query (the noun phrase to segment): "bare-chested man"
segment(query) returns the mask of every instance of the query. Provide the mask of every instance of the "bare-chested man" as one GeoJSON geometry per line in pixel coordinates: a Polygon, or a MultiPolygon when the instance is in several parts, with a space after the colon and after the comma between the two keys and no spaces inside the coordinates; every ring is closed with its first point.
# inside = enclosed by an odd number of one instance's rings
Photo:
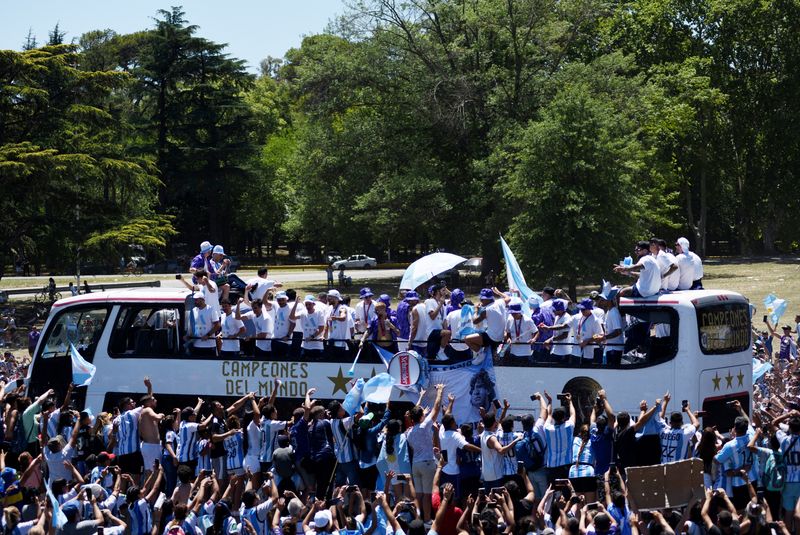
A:
{"type": "Polygon", "coordinates": [[[139,425],[139,432],[141,440],[141,449],[145,473],[152,471],[156,460],[160,460],[162,451],[159,429],[159,423],[164,417],[164,413],[156,413],[157,400],[152,394],[152,387],[149,383],[149,378],[145,378],[145,383],[148,387],[149,394],[141,398],[140,403],[143,408],[140,416],[139,425]]]}

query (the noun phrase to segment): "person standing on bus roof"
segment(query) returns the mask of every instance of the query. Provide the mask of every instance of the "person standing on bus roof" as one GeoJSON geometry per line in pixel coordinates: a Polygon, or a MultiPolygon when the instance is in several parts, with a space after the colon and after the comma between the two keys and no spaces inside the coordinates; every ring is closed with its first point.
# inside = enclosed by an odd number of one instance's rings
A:
{"type": "Polygon", "coordinates": [[[676,245],[680,247],[679,251],[676,247],[676,251],[690,257],[694,268],[694,279],[690,288],[693,290],[703,290],[702,281],[704,275],[703,268],[703,264],[701,259],[697,254],[690,250],[690,245],[688,239],[684,237],[679,237],[676,245]]]}
{"type": "Polygon", "coordinates": [[[325,320],[324,337],[328,342],[328,351],[333,355],[343,358],[346,351],[346,342],[350,339],[349,332],[349,319],[346,307],[341,304],[341,295],[336,289],[330,289],[327,294],[330,307],[325,320]]]}
{"type": "MultiPolygon", "coordinates": [[[[143,461],[139,436],[139,419],[144,407],[137,407],[132,398],[126,397],[119,402],[120,415],[113,420],[111,438],[109,446],[114,448],[118,465],[123,473],[137,476],[142,473],[143,461]]],[[[144,377],[144,383],[147,389],[147,396],[153,396],[152,385],[149,377],[144,377]]]]}
{"type": "Polygon", "coordinates": [[[303,340],[301,345],[303,358],[309,361],[315,361],[321,359],[324,347],[323,346],[322,336],[325,325],[325,318],[323,312],[315,309],[316,301],[313,295],[307,295],[303,301],[305,310],[297,314],[297,302],[296,300],[290,316],[290,320],[301,323],[302,328],[303,340]]]}
{"type": "Polygon", "coordinates": [[[355,328],[357,333],[365,333],[369,325],[376,315],[374,304],[372,298],[374,295],[370,288],[364,286],[359,293],[359,302],[355,308],[356,313],[355,328]]]}
{"type": "Polygon", "coordinates": [[[626,287],[620,290],[617,297],[618,300],[623,297],[644,298],[658,294],[661,288],[661,272],[658,263],[655,258],[650,252],[650,243],[647,241],[639,241],[636,245],[634,250],[639,259],[637,263],[630,266],[618,265],[614,266],[614,272],[621,273],[631,276],[638,277],[638,281],[632,286],[626,287]]]}
{"type": "Polygon", "coordinates": [[[277,359],[285,359],[289,354],[291,342],[290,338],[294,328],[294,321],[290,319],[291,309],[288,304],[289,299],[286,292],[281,291],[276,294],[276,299],[277,305],[274,309],[275,313],[274,332],[271,347],[273,357],[277,359]]]}
{"type": "Polygon", "coordinates": [[[566,306],[564,300],[558,299],[552,301],[551,309],[554,316],[554,320],[553,325],[547,325],[544,321],[537,326],[542,331],[546,332],[553,331],[553,336],[545,340],[544,347],[550,351],[554,361],[558,362],[565,361],[565,357],[570,354],[571,350],[568,342],[571,326],[571,315],[566,312],[566,306]]]}
{"type": "Polygon", "coordinates": [[[157,402],[156,398],[151,393],[141,398],[140,403],[142,407],[142,411],[139,418],[139,435],[141,439],[141,448],[145,477],[154,469],[156,460],[161,459],[162,448],[159,430],[159,424],[165,415],[162,413],[156,413],[157,402]]]}
{"type": "Polygon", "coordinates": [[[576,341],[581,353],[583,362],[592,362],[595,357],[595,349],[599,340],[602,340],[603,334],[603,329],[602,325],[593,312],[594,305],[591,298],[586,298],[579,303],[577,307],[580,312],[576,329],[576,341]]]}
{"type": "Polygon", "coordinates": [[[255,355],[257,358],[267,360],[271,358],[272,352],[272,339],[274,335],[274,316],[266,310],[263,303],[260,299],[256,299],[250,302],[246,293],[244,298],[240,298],[235,309],[235,319],[241,321],[245,319],[249,319],[253,321],[256,335],[255,348],[255,355]],[[241,306],[244,302],[245,306],[250,306],[252,310],[241,314],[241,306]]]}
{"type": "Polygon", "coordinates": [[[234,313],[229,300],[225,299],[221,302],[223,310],[221,320],[221,331],[217,334],[217,338],[221,343],[221,356],[228,359],[235,359],[239,357],[240,351],[240,343],[239,338],[245,334],[246,330],[244,324],[237,316],[241,317],[238,311],[239,305],[237,302],[237,313],[234,313]]]}
{"type": "Polygon", "coordinates": [[[192,332],[186,335],[186,340],[191,344],[192,350],[192,354],[198,356],[211,356],[216,355],[216,345],[214,337],[220,328],[220,320],[219,313],[207,305],[205,299],[205,295],[201,292],[195,292],[193,296],[194,300],[195,306],[191,311],[190,322],[190,327],[192,332]]]}
{"type": "Polygon", "coordinates": [[[605,343],[604,349],[603,364],[607,365],[618,366],[621,364],[621,359],[624,345],[623,324],[622,317],[617,306],[616,296],[619,290],[618,288],[612,288],[605,294],[600,294],[599,304],[606,309],[603,340],[605,343]]]}

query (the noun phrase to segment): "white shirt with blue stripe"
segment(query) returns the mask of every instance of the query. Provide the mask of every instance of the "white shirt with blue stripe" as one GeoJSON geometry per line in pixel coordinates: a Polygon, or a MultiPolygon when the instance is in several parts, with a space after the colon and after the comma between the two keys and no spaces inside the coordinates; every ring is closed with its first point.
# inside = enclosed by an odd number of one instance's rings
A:
{"type": "Polygon", "coordinates": [[[224,440],[224,446],[226,453],[226,468],[229,470],[235,470],[243,467],[244,454],[243,449],[243,434],[241,430],[238,431],[224,440]]]}
{"type": "Polygon", "coordinates": [[[140,499],[129,506],[129,525],[131,535],[149,535],[152,529],[152,519],[149,504],[145,499],[140,499]]]}
{"type": "Polygon", "coordinates": [[[201,439],[197,444],[196,450],[197,454],[197,471],[198,475],[202,471],[212,471],[212,466],[210,454],[210,441],[207,439],[201,439]]]}
{"type": "Polygon", "coordinates": [[[198,430],[199,424],[195,422],[189,422],[181,421],[179,426],[177,455],[179,462],[185,463],[196,460],[198,455],[197,450],[198,430]]]}
{"type": "Polygon", "coordinates": [[[551,421],[544,425],[540,418],[537,424],[536,429],[545,443],[546,447],[545,458],[545,466],[551,468],[572,464],[572,443],[574,431],[574,424],[568,420],[557,426],[551,421]]]}
{"type": "Polygon", "coordinates": [[[272,499],[267,499],[267,500],[251,508],[247,508],[242,504],[240,508],[240,518],[249,520],[258,535],[267,535],[269,532],[268,521],[268,514],[272,507],[272,499]]]}
{"type": "Polygon", "coordinates": [[[283,421],[274,420],[263,418],[261,424],[261,433],[259,461],[267,463],[272,461],[273,456],[273,452],[276,447],[278,432],[286,428],[287,422],[283,421]]]}
{"type": "Polygon", "coordinates": [[[780,442],[780,449],[784,456],[784,461],[786,465],[786,483],[796,483],[800,482],[800,435],[789,434],[785,433],[780,429],[777,433],[777,437],[780,442]]]}
{"type": "Polygon", "coordinates": [[[140,448],[139,436],[138,432],[139,418],[144,407],[139,406],[126,412],[115,418],[114,423],[117,424],[117,455],[124,455],[138,452],[140,448]]]}
{"type": "Polygon", "coordinates": [[[662,452],[661,459],[661,464],[683,460],[687,458],[692,436],[696,433],[696,429],[693,425],[689,424],[684,425],[679,428],[674,429],[662,420],[663,428],[660,434],[660,440],[662,452]]]}
{"type": "Polygon", "coordinates": [[[735,438],[725,443],[714,459],[722,465],[722,472],[725,476],[726,483],[732,487],[739,487],[748,484],[744,479],[738,476],[728,476],[725,472],[732,470],[741,470],[749,465],[752,479],[755,480],[755,476],[753,467],[754,463],[753,453],[748,449],[747,445],[752,435],[752,427],[745,436],[735,438]]]}
{"type": "Polygon", "coordinates": [[[352,416],[342,419],[331,419],[330,423],[334,441],[334,446],[336,458],[339,463],[348,463],[356,460],[355,452],[350,434],[354,419],[352,416]]]}
{"type": "Polygon", "coordinates": [[[584,443],[581,437],[574,437],[572,445],[572,456],[574,464],[570,467],[568,478],[590,477],[595,475],[594,464],[594,457],[589,439],[584,443]]]}

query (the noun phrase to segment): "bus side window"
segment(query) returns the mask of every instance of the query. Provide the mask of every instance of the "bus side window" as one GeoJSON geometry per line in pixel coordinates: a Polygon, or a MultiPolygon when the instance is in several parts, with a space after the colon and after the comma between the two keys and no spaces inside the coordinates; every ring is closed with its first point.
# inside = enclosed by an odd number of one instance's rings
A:
{"type": "Polygon", "coordinates": [[[625,343],[621,366],[654,364],[672,359],[677,354],[679,329],[678,316],[674,310],[668,308],[648,307],[622,307],[621,312],[626,315],[624,331],[625,343]]]}
{"type": "Polygon", "coordinates": [[[93,309],[72,310],[61,315],[47,336],[42,354],[43,358],[68,355],[70,346],[74,345],[84,358],[91,361],[93,357],[104,326],[107,315],[107,308],[93,309]]]}
{"type": "Polygon", "coordinates": [[[112,338],[113,353],[118,355],[155,356],[173,356],[180,352],[180,339],[178,329],[180,322],[179,310],[175,307],[165,306],[149,306],[134,305],[121,308],[112,338]]]}

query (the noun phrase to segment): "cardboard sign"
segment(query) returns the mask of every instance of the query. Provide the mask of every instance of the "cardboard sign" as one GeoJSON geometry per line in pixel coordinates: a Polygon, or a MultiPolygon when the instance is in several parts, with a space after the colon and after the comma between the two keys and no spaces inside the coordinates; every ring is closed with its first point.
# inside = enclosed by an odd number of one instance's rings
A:
{"type": "Polygon", "coordinates": [[[699,459],[689,459],[660,465],[638,467],[630,467],[626,469],[628,491],[630,499],[634,500],[638,508],[642,510],[650,510],[679,507],[687,505],[693,494],[697,496],[702,496],[704,492],[703,481],[703,462],[699,459]]]}

